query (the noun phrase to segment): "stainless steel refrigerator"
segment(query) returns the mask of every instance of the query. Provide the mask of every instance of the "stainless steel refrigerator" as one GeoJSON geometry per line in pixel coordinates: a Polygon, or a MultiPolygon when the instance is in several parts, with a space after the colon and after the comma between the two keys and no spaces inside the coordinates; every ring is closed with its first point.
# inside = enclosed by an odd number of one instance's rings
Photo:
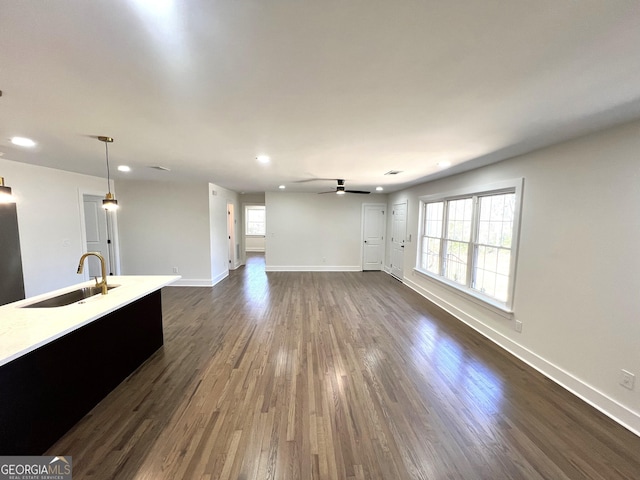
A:
{"type": "Polygon", "coordinates": [[[4,204],[0,203],[0,306],[9,303],[25,298],[23,275],[16,204],[12,203],[4,204]]]}

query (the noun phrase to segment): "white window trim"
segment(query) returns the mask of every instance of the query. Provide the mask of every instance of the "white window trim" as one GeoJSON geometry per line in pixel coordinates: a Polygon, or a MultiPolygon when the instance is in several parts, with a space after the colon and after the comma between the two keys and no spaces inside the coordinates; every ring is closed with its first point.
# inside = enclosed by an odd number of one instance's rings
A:
{"type": "Polygon", "coordinates": [[[507,318],[513,316],[513,310],[519,243],[522,203],[522,194],[524,182],[524,177],[496,182],[489,184],[443,192],[419,197],[420,202],[419,215],[419,242],[414,271],[438,282],[455,292],[460,294],[476,303],[488,307],[493,311],[507,318]],[[510,281],[507,302],[503,303],[465,285],[461,285],[450,280],[443,276],[434,274],[419,267],[421,259],[424,235],[424,204],[471,196],[480,196],[487,193],[498,194],[502,191],[515,191],[515,202],[514,223],[511,252],[512,258],[509,275],[510,281]]]}
{"type": "Polygon", "coordinates": [[[266,238],[266,206],[263,204],[243,204],[243,230],[245,234],[245,237],[250,238],[266,238]],[[246,211],[253,208],[254,209],[263,209],[265,212],[265,235],[257,235],[247,234],[247,226],[248,220],[246,211]]]}

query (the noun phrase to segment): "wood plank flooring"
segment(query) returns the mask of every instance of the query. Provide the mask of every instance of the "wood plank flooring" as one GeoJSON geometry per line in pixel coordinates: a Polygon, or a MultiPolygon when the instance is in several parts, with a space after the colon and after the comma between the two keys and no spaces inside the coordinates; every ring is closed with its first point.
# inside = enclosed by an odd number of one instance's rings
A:
{"type": "Polygon", "coordinates": [[[114,391],[46,453],[73,456],[74,479],[242,479],[246,480],[283,479],[640,479],[640,439],[489,342],[388,275],[380,272],[314,273],[264,273],[263,258],[252,255],[247,265],[213,288],[164,288],[165,346],[114,391]]]}

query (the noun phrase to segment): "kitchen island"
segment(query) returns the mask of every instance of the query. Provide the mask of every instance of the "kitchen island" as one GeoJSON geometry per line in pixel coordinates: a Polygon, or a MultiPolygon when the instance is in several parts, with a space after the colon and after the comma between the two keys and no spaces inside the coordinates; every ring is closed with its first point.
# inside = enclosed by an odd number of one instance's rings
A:
{"type": "Polygon", "coordinates": [[[87,282],[9,304],[0,307],[0,455],[40,455],[149,357],[163,344],[162,321],[161,288],[177,280],[180,276],[108,276],[109,285],[119,285],[104,295],[99,294],[69,305],[49,308],[33,308],[28,306],[94,284],[87,282]]]}

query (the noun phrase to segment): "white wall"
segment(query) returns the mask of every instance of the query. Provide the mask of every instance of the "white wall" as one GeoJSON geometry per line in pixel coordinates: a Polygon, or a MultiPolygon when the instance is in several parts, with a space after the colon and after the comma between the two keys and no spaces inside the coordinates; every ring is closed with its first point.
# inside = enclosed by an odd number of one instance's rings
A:
{"type": "Polygon", "coordinates": [[[241,255],[237,255],[229,265],[229,251],[228,226],[227,219],[228,213],[227,206],[231,202],[234,206],[235,223],[232,237],[235,239],[234,249],[236,254],[240,253],[241,221],[241,213],[237,193],[223,188],[217,185],[209,183],[209,202],[210,242],[210,261],[211,275],[214,284],[228,276],[229,272],[229,267],[236,268],[240,265],[241,259],[241,255]]]}
{"type": "Polygon", "coordinates": [[[266,271],[360,271],[362,266],[362,203],[386,203],[387,195],[322,195],[301,193],[266,192],[267,225],[266,246],[266,271]]]}
{"type": "Polygon", "coordinates": [[[242,194],[238,197],[241,204],[260,205],[265,205],[265,193],[251,193],[249,194],[242,194]]]}
{"type": "Polygon", "coordinates": [[[640,240],[640,122],[635,122],[473,171],[428,183],[391,195],[389,205],[405,198],[409,201],[408,232],[414,241],[406,244],[404,282],[630,428],[640,435],[640,264],[637,251],[640,240]],[[416,261],[417,248],[419,196],[519,177],[524,177],[524,187],[519,255],[513,319],[506,319],[451,292],[437,283],[412,271],[416,261]],[[627,369],[638,376],[635,390],[630,391],[619,385],[620,369],[627,369]],[[514,318],[524,323],[523,333],[514,332],[514,318]]]}
{"type": "Polygon", "coordinates": [[[264,236],[245,236],[245,252],[265,252],[265,246],[266,242],[264,236]]]}
{"type": "Polygon", "coordinates": [[[86,249],[82,242],[83,234],[81,220],[81,193],[90,193],[100,195],[106,194],[107,184],[106,179],[0,159],[0,176],[5,177],[6,185],[10,186],[17,199],[17,209],[26,297],[30,297],[81,282],[85,279],[76,273],[79,258],[86,249]]]}
{"type": "Polygon", "coordinates": [[[212,285],[210,248],[209,207],[207,199],[207,183],[180,183],[137,181],[118,181],[118,199],[120,207],[118,214],[122,273],[126,275],[174,275],[174,267],[178,269],[178,273],[183,278],[175,285],[189,285],[200,286],[212,285]]]}

